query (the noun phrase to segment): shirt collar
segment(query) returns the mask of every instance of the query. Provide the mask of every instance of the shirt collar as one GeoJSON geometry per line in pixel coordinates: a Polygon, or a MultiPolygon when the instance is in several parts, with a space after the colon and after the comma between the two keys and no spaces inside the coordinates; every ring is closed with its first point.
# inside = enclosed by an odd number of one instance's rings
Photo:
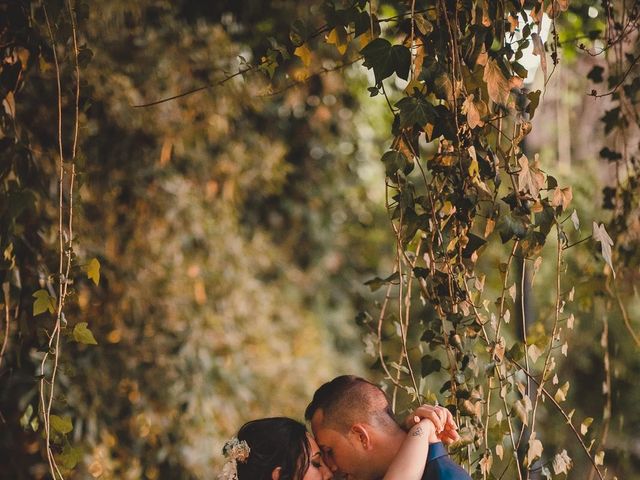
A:
{"type": "Polygon", "coordinates": [[[441,457],[449,454],[446,449],[442,443],[438,442],[439,443],[430,444],[428,453],[427,458],[427,463],[441,457]]]}

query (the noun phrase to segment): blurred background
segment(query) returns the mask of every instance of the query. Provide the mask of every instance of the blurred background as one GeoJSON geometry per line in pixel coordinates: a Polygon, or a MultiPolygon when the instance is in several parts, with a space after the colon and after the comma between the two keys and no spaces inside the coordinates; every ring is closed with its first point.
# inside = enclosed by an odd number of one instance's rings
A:
{"type": "MultiPolygon", "coordinates": [[[[246,420],[275,414],[300,418],[315,388],[335,375],[350,372],[381,380],[355,318],[361,311],[375,315],[380,292],[371,293],[364,281],[391,273],[395,246],[385,206],[382,152],[388,147],[391,117],[382,97],[368,98],[369,73],[359,64],[313,77],[296,87],[270,92],[263,75],[251,72],[189,96],[145,108],[133,107],[222,80],[268,53],[272,39],[285,44],[293,19],[319,16],[319,1],[215,1],[112,0],[88,4],[79,31],[87,63],[83,64],[75,220],[77,266],[95,257],[102,266],[99,286],[78,277],[66,314],[70,322],[87,321],[99,346],[65,342],[56,392],[55,411],[74,420],[65,459],[76,466],[67,478],[138,479],[210,479],[222,462],[221,446],[246,420]]],[[[43,286],[56,261],[56,95],[51,53],[37,48],[47,34],[30,2],[15,2],[0,9],[4,35],[22,44],[32,57],[20,60],[24,71],[11,118],[4,119],[1,149],[3,273],[24,305],[10,325],[10,340],[0,371],[0,479],[47,478],[40,435],[33,426],[38,404],[38,368],[47,337],[31,316],[32,292],[43,286]],[[7,141],[12,130],[20,142],[7,141]]],[[[576,290],[577,318],[569,359],[558,368],[572,383],[568,397],[577,418],[593,417],[598,440],[607,439],[605,463],[623,479],[640,475],[640,385],[640,355],[624,324],[617,302],[597,280],[596,248],[571,249],[566,272],[576,290]]],[[[592,221],[612,217],[601,191],[616,174],[599,153],[609,140],[601,120],[609,104],[586,96],[592,87],[586,76],[597,60],[568,46],[543,95],[527,148],[540,154],[542,167],[573,186],[574,204],[587,235],[592,221]]],[[[639,312],[637,246],[640,224],[637,210],[629,242],[631,275],[617,293],[637,330],[639,312]]],[[[576,464],[575,478],[586,478],[587,471],[562,420],[552,414],[540,420],[545,443],[570,450],[576,464]]],[[[541,315],[553,305],[552,291],[539,290],[534,305],[541,315]]],[[[338,65],[334,47],[314,59],[327,71],[338,65]]],[[[583,14],[565,19],[576,32],[586,31],[583,14]]],[[[11,86],[6,58],[2,81],[4,99],[11,86]]],[[[535,282],[551,282],[552,272],[543,265],[535,282]]],[[[539,70],[529,88],[541,88],[544,81],[539,70]]],[[[483,260],[493,269],[501,251],[483,260]]],[[[74,89],[71,82],[62,86],[65,96],[74,89]]]]}

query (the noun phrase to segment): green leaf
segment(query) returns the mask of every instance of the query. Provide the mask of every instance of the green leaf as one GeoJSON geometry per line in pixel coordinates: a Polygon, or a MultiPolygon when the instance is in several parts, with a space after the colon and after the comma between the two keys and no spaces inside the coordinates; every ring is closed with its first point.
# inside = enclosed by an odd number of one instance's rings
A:
{"type": "Polygon", "coordinates": [[[100,279],[100,270],[101,266],[99,261],[95,258],[92,258],[89,263],[85,266],[85,270],[89,279],[94,280],[92,281],[98,286],[100,279]]]}
{"type": "Polygon", "coordinates": [[[355,20],[355,37],[359,36],[370,31],[371,27],[371,22],[369,14],[364,11],[358,14],[355,20]]]}
{"type": "Polygon", "coordinates": [[[399,77],[407,81],[409,74],[411,62],[411,54],[409,49],[403,45],[394,45],[391,49],[391,56],[395,71],[398,77],[399,77]]]}
{"type": "Polygon", "coordinates": [[[422,377],[426,377],[432,373],[440,371],[442,366],[440,360],[429,355],[425,355],[421,360],[421,369],[422,377]]]}
{"type": "Polygon", "coordinates": [[[588,417],[581,423],[580,430],[580,431],[583,436],[586,435],[586,434],[594,419],[592,417],[588,417]]]}
{"type": "Polygon", "coordinates": [[[74,448],[67,444],[64,447],[62,453],[58,457],[63,466],[67,469],[72,469],[82,460],[83,452],[82,448],[74,448]]]}
{"type": "Polygon", "coordinates": [[[525,236],[527,229],[523,219],[519,217],[515,216],[511,213],[510,213],[501,217],[501,218],[496,228],[500,235],[502,242],[505,243],[515,236],[518,238],[522,238],[525,236]]]}
{"type": "Polygon", "coordinates": [[[567,381],[560,387],[559,387],[554,396],[554,399],[559,403],[564,402],[566,399],[567,394],[570,387],[570,383],[567,381]]]}
{"type": "Polygon", "coordinates": [[[385,166],[385,172],[388,177],[394,176],[398,170],[404,170],[409,163],[408,159],[406,157],[402,152],[394,150],[390,150],[384,153],[381,159],[385,166]]]}
{"type": "Polygon", "coordinates": [[[622,159],[622,154],[618,152],[614,151],[613,151],[607,147],[605,147],[601,149],[599,153],[601,157],[606,159],[611,162],[614,162],[618,160],[622,159]]]}
{"type": "Polygon", "coordinates": [[[53,431],[64,435],[65,434],[69,433],[73,430],[73,426],[70,417],[61,417],[57,415],[50,415],[50,425],[53,431]]]}
{"type": "Polygon", "coordinates": [[[587,75],[587,78],[594,82],[595,83],[599,83],[603,82],[603,78],[604,68],[600,66],[596,65],[590,71],[587,75]]]}
{"type": "Polygon", "coordinates": [[[400,109],[400,128],[412,127],[417,124],[421,129],[425,127],[427,123],[435,124],[436,122],[437,114],[432,104],[422,98],[410,97],[403,98],[394,105],[400,109]]]}
{"type": "Polygon", "coordinates": [[[373,69],[376,83],[377,84],[386,78],[392,75],[394,71],[393,61],[391,57],[391,43],[385,39],[380,38],[376,38],[365,46],[360,52],[365,58],[363,65],[368,68],[373,69]]]}
{"type": "Polygon", "coordinates": [[[33,293],[35,300],[33,304],[33,315],[35,316],[48,311],[51,313],[55,313],[55,298],[50,296],[48,292],[43,289],[41,289],[33,293]]]}
{"type": "Polygon", "coordinates": [[[364,285],[368,285],[372,292],[377,290],[385,284],[391,283],[399,278],[399,272],[395,272],[384,279],[376,277],[365,282],[364,285]]]}
{"type": "Polygon", "coordinates": [[[97,342],[91,331],[87,327],[87,322],[81,322],[76,324],[73,331],[73,337],[76,342],[85,344],[90,345],[97,345],[97,342]]]}
{"type": "Polygon", "coordinates": [[[539,104],[541,92],[541,90],[537,90],[528,93],[527,96],[529,102],[525,110],[529,115],[529,119],[533,119],[536,110],[539,104]]]}
{"type": "Polygon", "coordinates": [[[29,404],[20,419],[19,422],[23,429],[26,429],[29,425],[29,423],[33,414],[33,405],[29,404]]]}
{"type": "Polygon", "coordinates": [[[411,56],[409,49],[402,45],[396,45],[392,46],[390,42],[382,38],[376,38],[364,47],[360,52],[365,58],[363,65],[368,68],[373,68],[376,84],[378,84],[390,76],[395,72],[400,78],[407,79],[410,70],[411,56]]]}

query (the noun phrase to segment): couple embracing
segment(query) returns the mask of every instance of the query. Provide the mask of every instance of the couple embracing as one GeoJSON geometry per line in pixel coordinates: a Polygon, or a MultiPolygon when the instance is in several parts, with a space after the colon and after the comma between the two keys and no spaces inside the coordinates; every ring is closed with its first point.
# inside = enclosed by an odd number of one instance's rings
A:
{"type": "Polygon", "coordinates": [[[282,417],[254,420],[242,426],[236,437],[225,445],[224,452],[228,460],[219,479],[224,480],[329,480],[336,477],[358,480],[470,480],[469,475],[449,457],[443,443],[450,443],[458,439],[457,428],[450,412],[444,407],[422,406],[414,411],[406,430],[397,424],[392,415],[390,405],[383,391],[372,383],[359,377],[344,375],[322,385],[315,393],[305,412],[305,419],[310,422],[313,436],[308,432],[303,424],[291,419],[282,417]]]}

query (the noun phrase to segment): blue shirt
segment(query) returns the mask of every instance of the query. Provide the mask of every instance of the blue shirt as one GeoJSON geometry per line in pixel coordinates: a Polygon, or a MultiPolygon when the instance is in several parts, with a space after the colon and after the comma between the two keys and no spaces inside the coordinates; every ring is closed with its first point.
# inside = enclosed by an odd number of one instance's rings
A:
{"type": "Polygon", "coordinates": [[[438,442],[429,446],[429,450],[427,458],[427,465],[422,480],[472,480],[467,472],[450,458],[446,449],[442,443],[438,442]]]}

